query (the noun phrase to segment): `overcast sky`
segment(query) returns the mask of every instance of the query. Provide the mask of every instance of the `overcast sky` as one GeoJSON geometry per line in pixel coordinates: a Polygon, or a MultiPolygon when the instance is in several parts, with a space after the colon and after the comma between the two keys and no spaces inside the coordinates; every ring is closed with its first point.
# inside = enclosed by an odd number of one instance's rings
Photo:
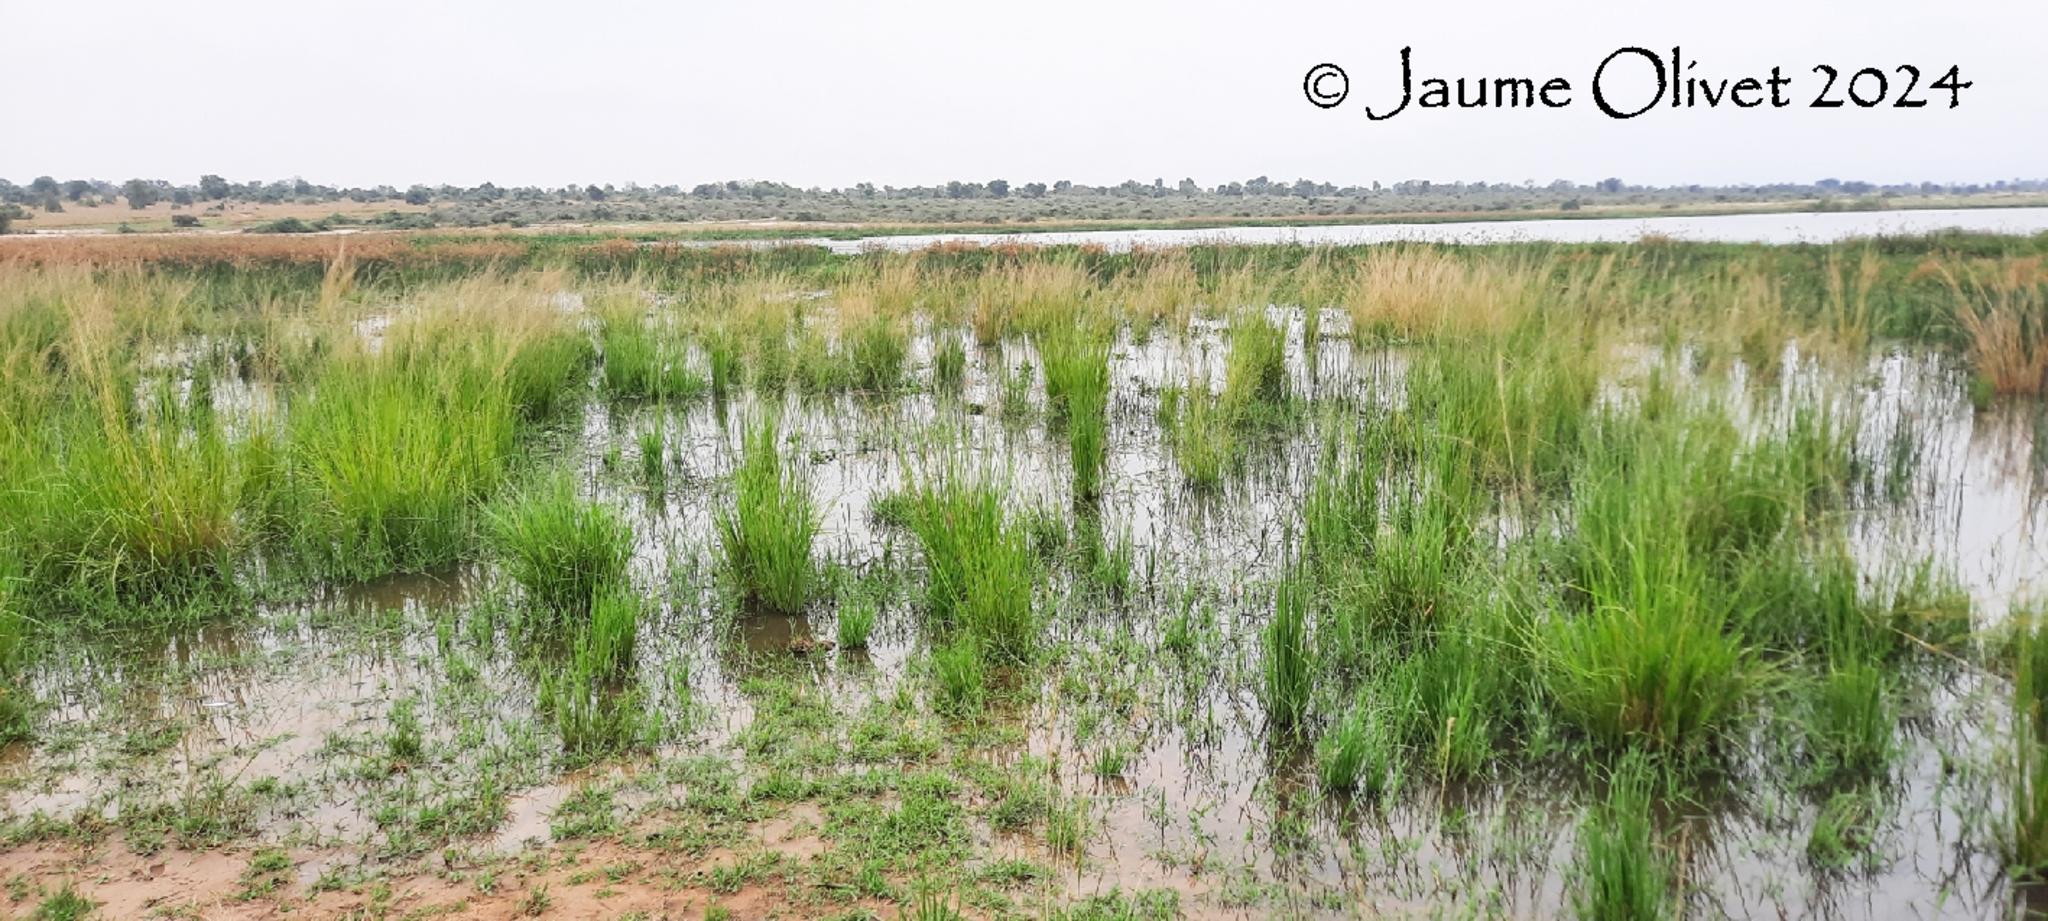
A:
{"type": "Polygon", "coordinates": [[[20,183],[43,173],[65,178],[302,178],[341,185],[667,183],[766,178],[800,185],[929,184],[955,179],[1102,183],[1192,177],[1205,186],[1260,175],[1363,184],[1407,179],[1732,184],[1821,179],[1973,181],[2048,177],[2048,0],[1718,0],[1701,3],[1469,1],[1454,4],[1345,2],[1231,4],[1169,0],[988,4],[955,0],[698,4],[649,0],[202,0],[0,0],[7,50],[0,90],[0,176],[20,183]],[[1693,76],[1742,78],[1783,66],[1795,108],[1654,111],[1625,122],[1602,116],[1586,91],[1597,63],[1621,45],[1667,50],[1675,43],[1700,63],[1693,76]],[[1363,115],[1398,100],[1398,49],[1413,45],[1417,75],[1564,77],[1575,87],[1564,110],[1416,110],[1376,124],[1363,115]],[[1882,67],[1899,91],[1898,64],[1918,64],[1931,80],[1954,63],[1973,84],[1954,110],[1938,90],[1927,108],[1809,109],[1819,64],[1882,67]],[[1329,60],[1350,72],[1351,99],[1328,111],[1307,104],[1301,85],[1309,66],[1329,60]]]}

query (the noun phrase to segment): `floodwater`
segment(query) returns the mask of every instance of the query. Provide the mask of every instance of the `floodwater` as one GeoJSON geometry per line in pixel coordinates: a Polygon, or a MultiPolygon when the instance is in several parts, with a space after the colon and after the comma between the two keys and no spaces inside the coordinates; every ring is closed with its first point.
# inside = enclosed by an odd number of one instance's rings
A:
{"type": "Polygon", "coordinates": [[[1466,244],[1533,242],[1574,243],[1629,243],[1651,236],[1698,242],[1789,244],[1834,242],[1857,237],[1922,234],[1953,229],[1973,232],[2024,235],[2048,231],[2048,207],[1802,212],[1652,217],[1472,221],[1301,226],[1278,226],[1004,233],[949,233],[870,237],[853,240],[805,240],[843,254],[876,249],[908,251],[946,243],[1069,245],[1095,245],[1117,252],[1135,247],[1167,247],[1209,243],[1335,245],[1411,242],[1466,244]]]}
{"type": "MultiPolygon", "coordinates": [[[[661,606],[641,628],[639,678],[658,700],[683,701],[656,753],[569,774],[552,769],[533,676],[495,637],[466,641],[477,606],[492,603],[493,577],[482,565],[349,587],[242,622],[98,640],[39,665],[33,686],[49,706],[43,744],[0,757],[0,821],[119,814],[201,788],[207,778],[309,785],[253,812],[251,835],[369,855],[391,842],[381,815],[471,781],[484,760],[504,761],[505,818],[467,844],[501,855],[550,839],[550,820],[581,785],[656,776],[665,762],[711,756],[747,765],[741,737],[759,704],[750,677],[775,676],[816,692],[849,721],[914,683],[924,643],[906,596],[886,598],[872,650],[832,650],[830,604],[803,618],[743,616],[721,629],[713,520],[736,457],[739,420],[772,403],[798,437],[825,516],[817,555],[853,573],[910,564],[916,550],[905,535],[871,517],[876,501],[949,456],[1011,485],[1011,508],[1066,507],[1067,449],[1045,426],[1036,386],[1021,414],[1004,405],[1004,378],[1025,353],[976,354],[959,398],[917,391],[892,400],[747,394],[725,408],[701,402],[670,412],[592,404],[562,440],[590,491],[627,510],[639,538],[634,579],[661,606]],[[434,772],[364,776],[356,765],[393,729],[393,699],[420,698],[428,748],[452,753],[434,772]],[[657,425],[667,438],[666,478],[652,487],[637,478],[638,433],[657,425]]],[[[1220,497],[1185,490],[1155,418],[1161,387],[1222,376],[1222,332],[1198,324],[1187,339],[1121,340],[1114,357],[1109,460],[1100,512],[1069,523],[1130,547],[1133,592],[1116,610],[1055,613],[1048,631],[1057,651],[1020,712],[998,714],[1019,728],[1016,741],[976,754],[1001,765],[1039,758],[1064,794],[1084,800],[1096,830],[1081,861],[1060,860],[1033,838],[977,829],[977,858],[1024,857],[1057,866],[1071,894],[1171,888],[1191,915],[1445,913],[1563,914],[1583,778],[1505,774],[1487,783],[1442,786],[1422,772],[1381,808],[1319,794],[1311,762],[1268,745],[1246,675],[1267,608],[1259,583],[1274,574],[1327,423],[1315,414],[1280,444],[1254,448],[1248,468],[1220,497]],[[1181,660],[1158,650],[1165,619],[1194,610],[1215,622],[1214,639],[1181,660]],[[1096,770],[1105,750],[1126,755],[1122,771],[1096,770]]],[[[1865,867],[1819,870],[1804,855],[1816,804],[1753,766],[1736,768],[1728,798],[1683,809],[1674,817],[1695,912],[1736,917],[1985,917],[2012,914],[2015,898],[1983,836],[1994,793],[1983,773],[1998,755],[1999,682],[1966,669],[1923,676],[1926,705],[1907,711],[1895,781],[1865,867]]],[[[1996,622],[2048,572],[2047,421],[2029,406],[1977,413],[1962,395],[1956,370],[1938,357],[1890,351],[1837,378],[1792,354],[1789,369],[1749,392],[1789,400],[1828,380],[1861,421],[1858,453],[1877,460],[1907,438],[1918,461],[1853,513],[1852,536],[1866,569],[1927,559],[1963,580],[1981,626],[1996,622]]],[[[1358,350],[1331,332],[1311,364],[1298,348],[1291,358],[1292,387],[1322,403],[1363,408],[1384,404],[1403,367],[1398,353],[1358,350]]],[[[636,788],[654,805],[686,796],[674,785],[636,788]]]]}

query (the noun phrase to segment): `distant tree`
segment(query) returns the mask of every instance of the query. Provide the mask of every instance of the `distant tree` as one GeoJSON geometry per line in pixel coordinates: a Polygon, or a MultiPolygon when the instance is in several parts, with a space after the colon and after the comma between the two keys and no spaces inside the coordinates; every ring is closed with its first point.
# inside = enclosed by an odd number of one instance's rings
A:
{"type": "Polygon", "coordinates": [[[39,199],[45,199],[55,196],[61,188],[57,180],[49,176],[41,176],[36,178],[29,184],[28,189],[32,197],[39,199]]]}
{"type": "Polygon", "coordinates": [[[1191,178],[1183,178],[1179,183],[1177,188],[1180,193],[1184,195],[1193,195],[1198,194],[1201,190],[1197,183],[1191,178]]]}
{"type": "Polygon", "coordinates": [[[587,199],[591,201],[605,201],[607,193],[604,189],[598,186],[592,184],[585,187],[584,194],[587,199]]]}
{"type": "Polygon", "coordinates": [[[1023,185],[1020,189],[1020,193],[1023,197],[1036,199],[1041,198],[1047,193],[1047,186],[1041,182],[1031,182],[1023,185]]]}
{"type": "Polygon", "coordinates": [[[82,180],[70,180],[63,184],[63,194],[69,201],[78,202],[93,189],[92,183],[82,180]]]}
{"type": "Polygon", "coordinates": [[[208,174],[201,176],[199,180],[199,190],[202,198],[216,201],[225,199],[229,196],[231,187],[227,180],[218,175],[208,174]]]}
{"type": "Polygon", "coordinates": [[[432,199],[432,191],[425,186],[416,184],[409,187],[404,196],[404,202],[413,205],[427,205],[432,199]]]}
{"type": "Polygon", "coordinates": [[[173,203],[179,206],[189,206],[194,203],[194,198],[190,189],[179,188],[172,191],[172,199],[173,203]]]}
{"type": "Polygon", "coordinates": [[[1071,191],[1073,187],[1073,183],[1069,180],[1056,180],[1053,186],[1054,193],[1065,193],[1071,191]]]}
{"type": "Polygon", "coordinates": [[[1611,194],[1620,192],[1623,187],[1623,181],[1618,178],[1607,178],[1602,180],[1597,184],[1597,188],[1602,192],[1611,194]]]}
{"type": "Polygon", "coordinates": [[[1010,191],[1010,185],[1005,179],[992,179],[987,184],[987,189],[992,196],[998,198],[1003,198],[1007,197],[1010,191]]]}
{"type": "Polygon", "coordinates": [[[15,208],[11,205],[0,205],[0,235],[4,235],[10,232],[12,223],[15,218],[15,208]]]}
{"type": "Polygon", "coordinates": [[[60,198],[57,194],[53,193],[46,196],[42,203],[43,210],[48,213],[60,213],[64,211],[60,198]]]}
{"type": "Polygon", "coordinates": [[[131,208],[137,210],[145,209],[158,200],[158,188],[152,182],[139,178],[127,180],[122,187],[122,196],[127,199],[131,208]]]}

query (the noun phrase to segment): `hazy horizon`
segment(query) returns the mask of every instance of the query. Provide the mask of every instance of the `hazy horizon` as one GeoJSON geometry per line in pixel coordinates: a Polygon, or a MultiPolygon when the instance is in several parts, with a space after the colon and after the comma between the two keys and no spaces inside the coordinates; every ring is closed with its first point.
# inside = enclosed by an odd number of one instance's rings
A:
{"type": "Polygon", "coordinates": [[[16,34],[15,73],[0,99],[27,119],[0,148],[0,177],[194,180],[209,172],[237,181],[295,178],[336,186],[637,184],[651,186],[766,179],[800,187],[929,186],[953,180],[1070,181],[1090,185],[1189,178],[1206,187],[1261,175],[1363,186],[1407,180],[1590,183],[1612,175],[1632,184],[1729,186],[1811,182],[1824,177],[1880,183],[1985,183],[2042,176],[2037,152],[2048,139],[2048,95],[2031,69],[2048,4],[1962,0],[1933,9],[1899,0],[1865,4],[1852,12],[1750,0],[1722,4],[1710,18],[1587,1],[1540,10],[1487,2],[1450,17],[1336,4],[1285,3],[1250,14],[1217,3],[1049,4],[1020,15],[923,1],[856,8],[809,2],[772,9],[690,8],[601,0],[561,14],[530,3],[318,2],[281,7],[247,0],[152,4],[123,0],[11,5],[16,34]],[[1676,43],[1701,64],[1693,76],[1742,78],[1779,66],[1795,80],[1796,108],[1653,111],[1628,122],[1603,117],[1582,97],[1599,59],[1624,44],[1666,51],[1676,43]],[[1398,49],[1413,46],[1417,77],[1563,76],[1582,88],[1576,106],[1557,110],[1414,110],[1387,122],[1368,122],[1361,109],[1398,100],[1398,49]],[[1842,67],[1920,65],[1930,79],[1954,63],[1972,83],[1960,107],[1805,109],[1816,62],[1842,67]],[[1329,111],[1307,104],[1300,85],[1308,66],[1330,60],[1350,71],[1353,99],[1329,111]]]}

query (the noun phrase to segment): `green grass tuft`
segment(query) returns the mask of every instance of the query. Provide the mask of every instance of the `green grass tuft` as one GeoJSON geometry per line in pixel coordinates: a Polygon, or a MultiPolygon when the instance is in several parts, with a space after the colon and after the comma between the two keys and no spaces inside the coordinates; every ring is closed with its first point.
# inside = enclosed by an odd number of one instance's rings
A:
{"type": "Polygon", "coordinates": [[[821,522],[808,476],[798,460],[782,456],[775,420],[764,418],[745,429],[741,460],[733,474],[733,503],[718,514],[717,527],[723,544],[727,569],[747,602],[777,613],[794,614],[803,611],[812,598],[817,577],[811,551],[821,522]]]}
{"type": "Polygon", "coordinates": [[[566,475],[554,475],[530,486],[503,502],[489,514],[490,540],[505,570],[536,609],[555,615],[582,615],[601,594],[625,581],[633,550],[633,532],[618,512],[602,503],[580,499],[575,482],[566,475]]]}

